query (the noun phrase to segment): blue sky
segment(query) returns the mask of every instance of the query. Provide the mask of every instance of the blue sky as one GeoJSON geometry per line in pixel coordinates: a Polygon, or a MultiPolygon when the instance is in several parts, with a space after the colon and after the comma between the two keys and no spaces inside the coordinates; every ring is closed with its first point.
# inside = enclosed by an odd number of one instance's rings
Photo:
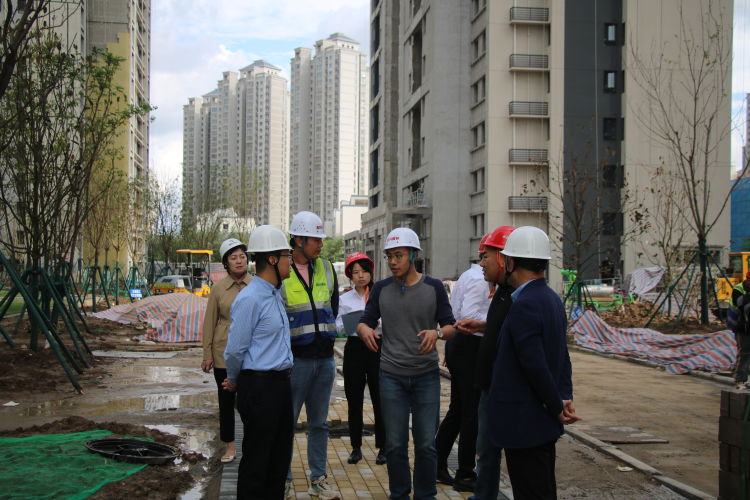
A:
{"type": "MultiPolygon", "coordinates": [[[[182,107],[190,97],[200,96],[213,90],[224,71],[235,71],[258,59],[264,59],[281,68],[285,77],[289,79],[289,62],[296,47],[313,47],[316,40],[327,38],[331,33],[342,32],[360,42],[365,53],[369,53],[369,18],[370,0],[158,0],[152,2],[151,65],[151,102],[158,108],[153,114],[150,143],[151,164],[161,182],[178,178],[181,172],[182,152],[182,107]]],[[[741,147],[745,140],[745,94],[750,92],[750,0],[735,0],[732,105],[734,128],[732,135],[732,164],[740,165],[741,147]]]]}

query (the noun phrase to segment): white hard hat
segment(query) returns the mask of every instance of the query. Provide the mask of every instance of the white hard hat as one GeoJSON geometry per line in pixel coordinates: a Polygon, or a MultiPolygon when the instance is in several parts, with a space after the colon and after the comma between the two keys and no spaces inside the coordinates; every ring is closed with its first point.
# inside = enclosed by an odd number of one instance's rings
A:
{"type": "Polygon", "coordinates": [[[220,250],[221,259],[223,262],[225,258],[230,251],[238,247],[242,247],[246,252],[247,246],[239,240],[235,238],[230,238],[221,243],[220,250]]]}
{"type": "Polygon", "coordinates": [[[277,251],[282,250],[290,250],[289,244],[284,232],[275,226],[267,225],[262,225],[255,228],[250,235],[248,245],[248,251],[251,253],[260,253],[277,251]]]}
{"type": "Polygon", "coordinates": [[[542,230],[533,226],[522,226],[514,230],[508,237],[504,248],[500,253],[507,256],[512,257],[546,260],[551,260],[551,252],[549,239],[546,233],[542,230]]]}
{"type": "Polygon", "coordinates": [[[290,226],[289,234],[293,236],[313,237],[322,238],[326,237],[324,230],[323,223],[320,217],[314,213],[307,211],[301,211],[293,216],[290,226]]]}
{"type": "Polygon", "coordinates": [[[421,250],[419,238],[415,232],[411,229],[403,227],[394,229],[388,234],[384,248],[384,250],[400,247],[409,247],[421,250]]]}

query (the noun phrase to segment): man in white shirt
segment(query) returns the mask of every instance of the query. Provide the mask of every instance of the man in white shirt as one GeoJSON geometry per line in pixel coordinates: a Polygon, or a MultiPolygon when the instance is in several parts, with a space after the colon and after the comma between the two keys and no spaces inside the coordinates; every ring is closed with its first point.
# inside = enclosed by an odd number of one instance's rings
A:
{"type": "MultiPolygon", "coordinates": [[[[440,425],[436,438],[436,445],[438,461],[438,481],[447,484],[452,484],[456,491],[473,491],[476,482],[475,461],[477,430],[477,410],[479,393],[475,381],[477,355],[481,339],[481,334],[473,335],[458,335],[445,344],[445,359],[451,375],[451,397],[449,409],[440,425]],[[448,471],[447,460],[454,442],[459,435],[458,460],[458,469],[453,479],[448,471]]],[[[476,262],[458,278],[451,294],[451,303],[456,321],[468,318],[485,321],[491,298],[491,288],[484,278],[482,269],[476,262]]],[[[485,237],[479,245],[482,252],[485,237]]]]}

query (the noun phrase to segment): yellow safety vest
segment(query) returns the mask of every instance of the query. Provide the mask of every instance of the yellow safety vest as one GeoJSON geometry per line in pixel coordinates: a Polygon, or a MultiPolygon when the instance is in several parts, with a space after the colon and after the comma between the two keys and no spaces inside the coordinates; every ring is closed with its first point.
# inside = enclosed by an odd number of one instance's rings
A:
{"type": "Polygon", "coordinates": [[[319,258],[312,262],[313,273],[311,277],[311,285],[309,291],[293,269],[289,278],[284,280],[280,292],[285,304],[290,326],[291,340],[292,345],[307,345],[312,343],[317,331],[325,338],[336,339],[336,327],[330,298],[334,292],[333,287],[333,272],[331,263],[326,260],[319,258]]]}

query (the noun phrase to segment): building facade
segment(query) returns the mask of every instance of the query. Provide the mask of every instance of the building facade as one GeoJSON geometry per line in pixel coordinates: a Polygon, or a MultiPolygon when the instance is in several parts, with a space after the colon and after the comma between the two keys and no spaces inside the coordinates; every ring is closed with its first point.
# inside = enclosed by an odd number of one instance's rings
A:
{"type": "Polygon", "coordinates": [[[326,39],[316,42],[314,55],[310,48],[296,48],[291,67],[290,210],[292,214],[302,210],[314,211],[323,219],[327,233],[333,233],[335,225],[334,212],[342,202],[364,192],[367,169],[367,150],[368,104],[367,91],[369,83],[365,54],[360,52],[358,42],[340,33],[335,33],[326,39]]]}
{"type": "MultiPolygon", "coordinates": [[[[151,0],[87,0],[87,51],[96,48],[105,50],[124,59],[113,82],[125,90],[129,104],[134,105],[146,104],[150,102],[150,51],[151,0]]],[[[144,207],[140,213],[129,215],[143,220],[145,225],[145,195],[144,191],[149,179],[149,117],[140,115],[131,117],[128,124],[116,140],[116,145],[122,152],[121,156],[114,160],[118,169],[125,174],[132,186],[140,185],[138,194],[143,203],[134,202],[133,206],[138,211],[138,207],[144,207]]],[[[131,249],[137,249],[134,256],[132,251],[122,253],[118,259],[122,267],[126,268],[134,263],[134,259],[140,260],[144,258],[146,246],[144,226],[141,230],[137,230],[128,235],[128,239],[134,239],[137,243],[126,245],[131,249]]]]}
{"type": "MultiPolygon", "coordinates": [[[[426,272],[441,277],[455,277],[468,267],[483,234],[498,225],[536,225],[549,233],[554,251],[549,276],[553,284],[561,283],[560,268],[577,267],[584,278],[620,277],[636,268],[654,264],[658,232],[642,222],[645,214],[658,211],[660,195],[654,188],[654,176],[665,171],[673,175],[678,171],[668,149],[653,130],[659,118],[642,109],[649,97],[640,74],[648,47],[665,47],[664,57],[676,62],[672,78],[685,78],[689,56],[666,43],[687,29],[694,30],[712,8],[732,23],[732,2],[652,2],[633,0],[551,2],[547,0],[450,2],[446,0],[372,1],[371,20],[371,66],[369,207],[359,236],[347,235],[347,249],[363,250],[373,257],[381,254],[384,238],[393,227],[410,226],[423,240],[422,266],[426,272]]],[[[708,172],[711,180],[708,216],[716,217],[727,192],[730,173],[728,132],[713,145],[708,172]]],[[[729,237],[728,211],[719,216],[707,242],[712,249],[727,248],[729,237]]],[[[729,80],[717,76],[731,67],[731,59],[715,67],[710,87],[729,96],[729,80]]],[[[729,99],[714,102],[721,121],[730,119],[729,99]]],[[[731,30],[725,30],[723,41],[731,46],[731,30]]],[[[377,276],[386,274],[380,262],[377,276]]]]}
{"type": "Polygon", "coordinates": [[[272,224],[284,228],[288,225],[289,213],[288,195],[289,191],[289,95],[287,89],[287,80],[280,75],[280,69],[260,59],[237,72],[225,71],[215,90],[201,97],[191,98],[183,108],[183,218],[189,223],[198,215],[221,209],[232,209],[241,217],[251,217],[259,224],[272,224]]]}

